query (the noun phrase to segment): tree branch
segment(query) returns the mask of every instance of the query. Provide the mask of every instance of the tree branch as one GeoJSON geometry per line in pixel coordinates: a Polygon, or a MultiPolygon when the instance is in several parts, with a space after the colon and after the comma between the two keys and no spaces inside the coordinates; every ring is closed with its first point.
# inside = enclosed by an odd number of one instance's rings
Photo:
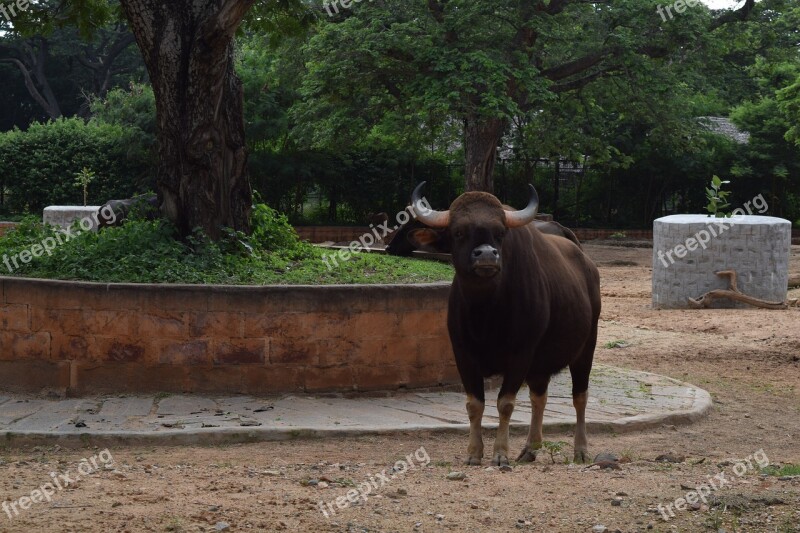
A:
{"type": "Polygon", "coordinates": [[[441,24],[444,22],[444,4],[446,4],[447,0],[428,0],[427,5],[429,10],[436,21],[441,24]]]}
{"type": "Polygon", "coordinates": [[[32,98],[42,107],[49,116],[53,117],[54,114],[47,101],[41,94],[37,88],[26,66],[19,60],[15,58],[5,58],[0,60],[0,62],[3,62],[15,64],[19,69],[24,77],[24,82],[27,89],[32,98]]]}
{"type": "Polygon", "coordinates": [[[202,24],[199,30],[199,35],[205,40],[209,42],[227,42],[232,39],[247,12],[254,4],[256,0],[227,0],[223,4],[220,10],[213,16],[205,20],[202,24]]]}
{"type": "Polygon", "coordinates": [[[589,84],[591,82],[611,74],[611,72],[619,66],[615,65],[605,69],[599,70],[593,73],[578,79],[568,82],[552,86],[550,90],[557,93],[561,93],[582,88],[589,84]]]}
{"type": "Polygon", "coordinates": [[[600,51],[552,68],[545,69],[541,74],[552,81],[558,81],[580,73],[600,63],[607,57],[614,54],[615,50],[602,50],[600,51]]]}
{"type": "Polygon", "coordinates": [[[722,26],[730,23],[743,21],[747,19],[755,6],[755,0],[746,0],[745,4],[739,10],[729,10],[713,20],[710,27],[710,31],[713,31],[722,26]]]}

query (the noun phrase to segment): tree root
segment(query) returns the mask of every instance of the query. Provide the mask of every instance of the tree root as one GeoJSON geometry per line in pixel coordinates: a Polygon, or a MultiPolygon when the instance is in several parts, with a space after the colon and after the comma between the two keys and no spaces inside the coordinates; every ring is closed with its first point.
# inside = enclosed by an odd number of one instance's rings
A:
{"type": "Polygon", "coordinates": [[[719,289],[710,291],[696,299],[688,298],[689,307],[694,309],[707,308],[711,305],[714,300],[721,299],[729,299],[751,305],[755,307],[773,310],[783,310],[789,307],[795,307],[799,304],[797,299],[792,299],[782,302],[772,302],[756,298],[746,295],[739,291],[737,284],[737,274],[735,270],[717,271],[716,275],[729,278],[729,289],[719,289]]]}

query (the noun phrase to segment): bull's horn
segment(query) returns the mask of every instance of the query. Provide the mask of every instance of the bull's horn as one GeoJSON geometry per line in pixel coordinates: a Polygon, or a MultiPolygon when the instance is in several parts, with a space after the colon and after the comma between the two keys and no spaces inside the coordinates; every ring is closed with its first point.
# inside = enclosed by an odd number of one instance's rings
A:
{"type": "Polygon", "coordinates": [[[433,210],[425,199],[421,197],[421,192],[426,182],[422,181],[415,189],[412,194],[411,203],[417,220],[430,227],[435,228],[446,228],[449,224],[450,215],[449,211],[439,211],[433,210]]]}
{"type": "Polygon", "coordinates": [[[514,228],[523,226],[528,224],[534,220],[538,211],[539,201],[538,195],[533,185],[529,184],[531,195],[528,206],[525,209],[517,211],[505,211],[506,221],[506,226],[509,228],[514,228]]]}

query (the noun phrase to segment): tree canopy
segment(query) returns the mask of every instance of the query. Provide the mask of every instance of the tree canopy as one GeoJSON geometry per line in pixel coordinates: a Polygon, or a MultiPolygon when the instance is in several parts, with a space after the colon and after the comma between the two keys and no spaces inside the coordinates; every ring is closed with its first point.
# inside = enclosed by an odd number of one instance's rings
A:
{"type": "Polygon", "coordinates": [[[223,225],[246,231],[251,179],[265,198],[295,218],[362,221],[369,212],[401,207],[415,181],[432,180],[432,194],[446,198],[466,189],[492,190],[508,202],[532,180],[549,209],[572,223],[645,225],[660,213],[702,207],[702,186],[714,173],[732,179],[736,194],[769,193],[777,213],[800,218],[796,201],[799,97],[798,6],[789,0],[748,0],[735,11],[712,11],[698,3],[667,19],[657,15],[658,0],[493,2],[380,0],[357,3],[330,16],[320,4],[297,0],[236,2],[219,0],[188,4],[139,0],[62,2],[37,1],[0,36],[0,66],[15,74],[4,81],[18,98],[5,128],[63,115],[92,116],[134,132],[125,142],[142,154],[159,146],[153,183],[161,195],[163,212],[186,232],[197,226],[214,236],[223,225]],[[710,130],[705,117],[728,117],[751,137],[747,145],[710,130]],[[142,120],[142,85],[128,92],[132,81],[151,86],[157,118],[142,120]],[[326,207],[314,211],[311,198],[326,198],[326,207]],[[128,46],[135,38],[143,54],[128,46]],[[115,117],[117,104],[128,115],[115,117]]]}

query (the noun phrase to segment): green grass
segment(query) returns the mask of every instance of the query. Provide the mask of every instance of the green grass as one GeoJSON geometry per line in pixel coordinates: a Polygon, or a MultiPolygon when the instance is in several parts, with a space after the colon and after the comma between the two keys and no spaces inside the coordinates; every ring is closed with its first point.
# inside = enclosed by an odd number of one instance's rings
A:
{"type": "Polygon", "coordinates": [[[787,464],[789,465],[784,465],[779,468],[775,466],[768,466],[761,471],[766,474],[775,476],[779,477],[786,476],[800,476],[800,465],[787,464]]]}
{"type": "Polygon", "coordinates": [[[34,217],[27,218],[15,229],[0,238],[0,270],[2,274],[38,278],[108,282],[257,285],[421,283],[452,280],[452,266],[438,262],[365,253],[356,254],[347,261],[323,261],[324,256],[333,257],[335,250],[321,249],[300,241],[285,218],[262,204],[254,207],[252,236],[230,231],[218,242],[212,242],[199,232],[184,240],[178,240],[175,228],[166,221],[132,220],[120,227],[104,229],[98,233],[84,233],[53,247],[50,254],[41,253],[23,265],[19,254],[58,236],[54,228],[44,226],[34,217]],[[4,261],[16,256],[19,267],[10,270],[4,261]]]}
{"type": "Polygon", "coordinates": [[[608,349],[620,348],[624,348],[629,346],[630,345],[627,341],[623,340],[613,340],[615,341],[610,341],[604,344],[604,347],[608,349]]]}

